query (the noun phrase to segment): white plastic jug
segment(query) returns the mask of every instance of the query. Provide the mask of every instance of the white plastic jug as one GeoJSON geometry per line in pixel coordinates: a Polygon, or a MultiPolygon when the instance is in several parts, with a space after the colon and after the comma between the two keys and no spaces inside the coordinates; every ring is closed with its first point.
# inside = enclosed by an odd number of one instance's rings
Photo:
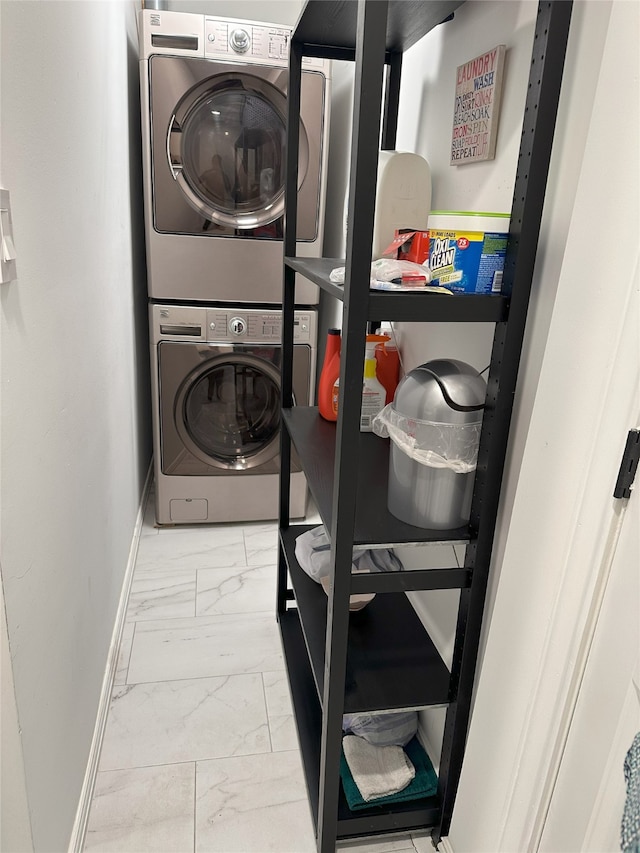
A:
{"type": "Polygon", "coordinates": [[[372,255],[372,259],[378,259],[393,240],[397,229],[407,229],[419,231],[426,230],[430,211],[432,186],[430,168],[426,159],[418,154],[395,151],[380,151],[379,155],[372,255]]]}

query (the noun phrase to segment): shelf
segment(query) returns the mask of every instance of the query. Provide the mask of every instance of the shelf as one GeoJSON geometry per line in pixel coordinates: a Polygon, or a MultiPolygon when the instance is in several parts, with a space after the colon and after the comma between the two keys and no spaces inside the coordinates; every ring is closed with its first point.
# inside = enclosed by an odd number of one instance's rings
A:
{"type": "MultiPolygon", "coordinates": [[[[322,717],[305,649],[298,611],[290,608],[280,616],[281,639],[285,657],[303,766],[314,827],[317,829],[319,789],[321,730],[322,717]]],[[[344,838],[386,831],[405,831],[434,825],[437,820],[438,797],[430,797],[389,807],[374,806],[368,809],[351,812],[341,788],[338,809],[338,836],[344,838]]]]}
{"type": "MultiPolygon", "coordinates": [[[[278,580],[278,613],[319,853],[334,853],[336,839],[431,827],[435,846],[449,833],[470,719],[476,666],[512,412],[532,284],[572,8],[570,0],[539,0],[510,217],[511,226],[504,265],[504,292],[510,295],[379,291],[368,288],[371,229],[375,215],[375,176],[379,146],[392,151],[396,146],[403,52],[454,15],[463,0],[307,0],[292,36],[288,102],[289,165],[286,182],[288,198],[296,199],[300,85],[304,55],[355,61],[352,141],[350,156],[349,194],[352,202],[348,285],[333,285],[329,274],[347,261],[333,258],[296,258],[295,202],[285,237],[283,304],[285,323],[282,382],[284,400],[292,400],[293,322],[296,273],[343,303],[343,334],[350,343],[364,334],[369,322],[495,323],[488,388],[469,525],[452,531],[426,530],[398,521],[387,509],[389,441],[357,430],[358,408],[349,396],[337,424],[322,420],[316,408],[289,406],[282,411],[283,470],[281,475],[278,580]],[[341,745],[342,714],[427,707],[447,704],[439,766],[438,796],[385,809],[375,806],[358,813],[349,811],[337,774],[341,745]],[[331,604],[322,587],[306,574],[295,558],[295,538],[310,526],[290,524],[290,459],[297,453],[324,525],[336,541],[330,563],[337,579],[331,604]],[[351,575],[350,547],[379,548],[409,543],[449,543],[468,542],[466,567],[351,575]],[[410,603],[406,591],[460,588],[450,673],[410,603]],[[349,593],[376,592],[375,597],[362,611],[347,613],[349,593]],[[335,517],[334,498],[342,516],[335,517]]],[[[357,344],[343,347],[342,378],[350,387],[362,373],[357,344]]],[[[455,48],[456,23],[442,30],[455,48]]]]}
{"type": "Polygon", "coordinates": [[[373,835],[380,832],[404,832],[432,827],[438,823],[440,811],[438,798],[434,796],[386,807],[379,806],[353,812],[349,808],[341,787],[338,808],[338,828],[337,837],[341,839],[365,835],[373,835]]]}
{"type": "MultiPolygon", "coordinates": [[[[345,713],[413,708],[447,704],[449,697],[449,672],[406,596],[403,592],[377,595],[364,609],[350,614],[344,708],[345,713]]],[[[280,532],[318,696],[323,696],[325,669],[325,640],[327,620],[327,597],[321,585],[312,580],[300,567],[295,557],[295,540],[308,526],[296,525],[280,532]]]]}
{"type": "MultiPolygon", "coordinates": [[[[386,502],[389,461],[389,441],[378,437],[371,433],[360,433],[358,477],[358,493],[353,544],[375,547],[406,543],[465,542],[471,540],[468,527],[449,530],[430,530],[407,524],[394,517],[387,509],[386,502]]],[[[321,418],[316,407],[294,407],[282,411],[284,422],[298,454],[310,488],[326,529],[331,529],[336,431],[336,425],[321,418]]]]}
{"type": "MultiPolygon", "coordinates": [[[[425,292],[418,293],[383,291],[369,291],[369,319],[373,321],[422,322],[499,322],[507,319],[508,309],[508,299],[500,295],[482,294],[456,294],[452,296],[425,292]]],[[[286,257],[285,264],[308,279],[339,300],[344,301],[344,288],[331,282],[329,276],[332,270],[345,264],[344,259],[321,258],[298,258],[286,257]]]]}
{"type": "MultiPolygon", "coordinates": [[[[357,3],[343,0],[309,0],[305,6],[293,33],[293,39],[306,45],[322,45],[326,52],[331,52],[326,48],[354,49],[356,44],[356,29],[357,3]]],[[[459,0],[392,0],[389,5],[386,42],[386,50],[394,52],[403,52],[421,39],[424,35],[447,19],[463,2],[459,0]]],[[[305,50],[305,55],[325,55],[319,51],[305,50]]]]}

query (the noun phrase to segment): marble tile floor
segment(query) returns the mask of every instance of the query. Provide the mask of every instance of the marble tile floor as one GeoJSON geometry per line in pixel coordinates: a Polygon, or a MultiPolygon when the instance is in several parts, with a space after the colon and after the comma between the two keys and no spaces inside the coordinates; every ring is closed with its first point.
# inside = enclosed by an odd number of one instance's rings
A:
{"type": "MultiPolygon", "coordinates": [[[[129,598],[125,625],[83,851],[144,853],[314,853],[315,843],[274,610],[277,527],[275,522],[199,526],[159,529],[154,525],[152,493],[146,511],[129,598]]],[[[434,851],[427,832],[339,843],[339,853],[389,853],[393,851],[434,851]]],[[[312,507],[307,521],[320,522],[312,507]]]]}

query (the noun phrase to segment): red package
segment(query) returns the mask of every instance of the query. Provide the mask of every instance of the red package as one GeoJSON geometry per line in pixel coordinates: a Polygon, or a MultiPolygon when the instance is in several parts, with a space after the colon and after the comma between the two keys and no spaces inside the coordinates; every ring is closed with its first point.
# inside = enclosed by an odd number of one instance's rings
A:
{"type": "Polygon", "coordinates": [[[398,259],[401,260],[411,261],[419,264],[423,264],[427,261],[429,253],[429,231],[416,231],[407,233],[408,240],[404,241],[398,251],[398,259]]]}
{"type": "Polygon", "coordinates": [[[397,230],[393,241],[383,252],[383,257],[394,256],[399,260],[404,260],[413,262],[419,264],[423,264],[428,260],[429,246],[429,231],[409,231],[397,230]]]}
{"type": "Polygon", "coordinates": [[[425,275],[417,273],[402,273],[401,280],[402,285],[416,286],[423,286],[427,283],[425,275]]]}

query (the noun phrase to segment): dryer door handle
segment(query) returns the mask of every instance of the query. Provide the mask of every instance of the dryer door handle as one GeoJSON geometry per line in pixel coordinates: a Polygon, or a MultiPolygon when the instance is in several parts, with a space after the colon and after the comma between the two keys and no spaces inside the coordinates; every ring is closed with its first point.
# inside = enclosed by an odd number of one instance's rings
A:
{"type": "Polygon", "coordinates": [[[170,171],[174,180],[178,180],[178,173],[182,171],[183,167],[182,163],[179,158],[179,154],[172,153],[172,146],[171,144],[172,134],[181,134],[182,130],[174,114],[171,118],[169,125],[167,136],[167,159],[170,171]]]}

